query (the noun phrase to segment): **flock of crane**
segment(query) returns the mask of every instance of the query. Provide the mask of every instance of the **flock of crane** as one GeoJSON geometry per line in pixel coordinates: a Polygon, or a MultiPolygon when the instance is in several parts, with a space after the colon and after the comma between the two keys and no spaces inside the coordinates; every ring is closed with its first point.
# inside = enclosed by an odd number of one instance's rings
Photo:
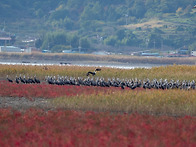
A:
{"type": "Polygon", "coordinates": [[[184,89],[188,90],[191,89],[195,89],[195,81],[185,81],[185,80],[181,82],[179,80],[175,81],[173,80],[169,81],[166,79],[159,79],[161,80],[154,79],[151,81],[148,79],[144,80],[140,80],[136,78],[134,79],[124,80],[126,79],[112,78],[113,79],[109,78],[107,79],[96,77],[97,78],[91,77],[84,78],[80,77],[76,78],[74,77],[60,76],[54,77],[56,76],[48,76],[45,78],[48,83],[48,84],[65,85],[75,85],[82,86],[80,85],[89,86],[110,87],[121,87],[123,90],[126,86],[127,87],[131,89],[139,88],[150,89],[164,89],[162,90],[169,89],[184,89]]]}
{"type": "MultiPolygon", "coordinates": [[[[69,85],[86,86],[90,86],[109,87],[122,87],[120,88],[124,89],[127,87],[131,89],[139,88],[150,89],[164,89],[162,90],[169,89],[182,89],[187,90],[192,89],[196,89],[195,82],[194,80],[190,81],[185,81],[187,80],[182,81],[176,80],[178,81],[172,80],[168,81],[167,79],[154,79],[150,81],[149,79],[142,80],[136,79],[138,78],[132,79],[128,79],[110,78],[106,79],[98,77],[95,77],[97,71],[102,71],[100,70],[102,69],[98,68],[93,71],[94,72],[91,71],[87,72],[86,76],[88,76],[86,78],[80,77],[74,78],[76,77],[60,76],[46,76],[45,78],[45,82],[49,84],[56,85],[69,85]]],[[[23,79],[20,74],[19,78],[16,76],[15,80],[10,79],[7,75],[7,80],[12,83],[14,82],[18,84],[20,83],[27,84],[40,84],[41,82],[36,76],[29,78],[31,77],[26,78],[24,74],[23,79]]]]}
{"type": "Polygon", "coordinates": [[[36,76],[29,78],[31,77],[26,78],[24,74],[23,78],[22,79],[21,75],[18,77],[16,76],[15,80],[10,79],[7,74],[7,81],[11,83],[16,82],[14,83],[20,84],[18,83],[29,84],[40,84],[41,82],[36,76]]]}

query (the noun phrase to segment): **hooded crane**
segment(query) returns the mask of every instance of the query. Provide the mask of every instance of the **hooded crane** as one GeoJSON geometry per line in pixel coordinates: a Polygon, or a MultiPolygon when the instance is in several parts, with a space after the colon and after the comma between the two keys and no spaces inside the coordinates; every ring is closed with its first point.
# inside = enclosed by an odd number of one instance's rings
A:
{"type": "Polygon", "coordinates": [[[18,79],[22,82],[20,83],[26,84],[25,75],[23,80],[22,76],[21,78],[21,73],[18,79]]]}
{"type": "Polygon", "coordinates": [[[96,69],[92,72],[90,71],[85,75],[89,76],[90,74],[94,76],[95,76],[95,75],[97,71],[101,71],[101,69],[99,68],[96,69]]]}
{"type": "Polygon", "coordinates": [[[19,83],[19,79],[16,75],[15,81],[18,85],[19,83]]]}
{"type": "Polygon", "coordinates": [[[7,74],[7,78],[8,82],[14,83],[13,82],[13,80],[9,79],[7,74]]]}
{"type": "Polygon", "coordinates": [[[38,78],[37,79],[35,75],[34,78],[35,83],[40,84],[41,83],[39,79],[38,78]]]}

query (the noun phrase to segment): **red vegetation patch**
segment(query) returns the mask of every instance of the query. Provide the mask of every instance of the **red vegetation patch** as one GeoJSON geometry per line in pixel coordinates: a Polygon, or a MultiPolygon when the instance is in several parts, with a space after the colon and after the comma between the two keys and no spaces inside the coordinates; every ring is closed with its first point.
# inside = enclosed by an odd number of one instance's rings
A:
{"type": "Polygon", "coordinates": [[[112,87],[101,87],[83,86],[76,86],[66,85],[62,86],[45,84],[19,84],[2,81],[1,83],[0,81],[0,96],[20,97],[32,98],[32,97],[51,98],[59,97],[64,95],[71,96],[83,94],[89,94],[101,92],[110,92],[118,90],[122,90],[121,89],[119,86],[118,88],[112,87]]]}
{"type": "Polygon", "coordinates": [[[66,111],[51,111],[45,112],[42,110],[36,110],[32,109],[22,113],[17,111],[13,112],[7,109],[0,109],[0,146],[115,146],[173,146],[196,146],[196,117],[189,117],[175,118],[163,116],[158,117],[146,115],[132,114],[133,115],[123,114],[124,115],[116,114],[103,113],[66,111]]]}

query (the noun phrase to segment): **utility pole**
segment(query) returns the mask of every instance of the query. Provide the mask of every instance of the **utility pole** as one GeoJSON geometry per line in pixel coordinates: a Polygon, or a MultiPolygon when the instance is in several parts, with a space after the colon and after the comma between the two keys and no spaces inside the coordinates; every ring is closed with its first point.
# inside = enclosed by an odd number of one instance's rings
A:
{"type": "Polygon", "coordinates": [[[150,39],[146,39],[146,50],[148,48],[149,40],[150,39]]]}
{"type": "Polygon", "coordinates": [[[81,51],[81,40],[79,38],[79,44],[78,48],[79,50],[79,54],[81,51]]]}
{"type": "Polygon", "coordinates": [[[5,52],[7,52],[7,42],[5,38],[5,43],[4,48],[5,46],[5,52]]]}
{"type": "Polygon", "coordinates": [[[4,22],[4,26],[3,31],[5,31],[5,20],[4,22]]]}
{"type": "Polygon", "coordinates": [[[126,22],[126,25],[128,25],[128,14],[124,14],[126,22]]]}

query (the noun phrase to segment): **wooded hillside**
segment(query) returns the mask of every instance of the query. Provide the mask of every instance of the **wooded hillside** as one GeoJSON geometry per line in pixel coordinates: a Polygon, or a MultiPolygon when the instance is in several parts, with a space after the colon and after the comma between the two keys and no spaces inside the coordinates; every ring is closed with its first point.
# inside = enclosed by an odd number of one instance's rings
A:
{"type": "Polygon", "coordinates": [[[40,39],[36,42],[36,47],[43,49],[47,48],[55,52],[60,52],[65,49],[76,48],[79,46],[88,50],[96,50],[104,48],[121,49],[121,50],[132,47],[140,49],[153,49],[164,50],[181,48],[185,46],[192,50],[196,49],[196,10],[192,7],[196,4],[195,0],[115,0],[57,0],[19,0],[15,1],[11,0],[0,0],[0,29],[9,32],[14,33],[18,36],[35,36],[40,39]]]}

